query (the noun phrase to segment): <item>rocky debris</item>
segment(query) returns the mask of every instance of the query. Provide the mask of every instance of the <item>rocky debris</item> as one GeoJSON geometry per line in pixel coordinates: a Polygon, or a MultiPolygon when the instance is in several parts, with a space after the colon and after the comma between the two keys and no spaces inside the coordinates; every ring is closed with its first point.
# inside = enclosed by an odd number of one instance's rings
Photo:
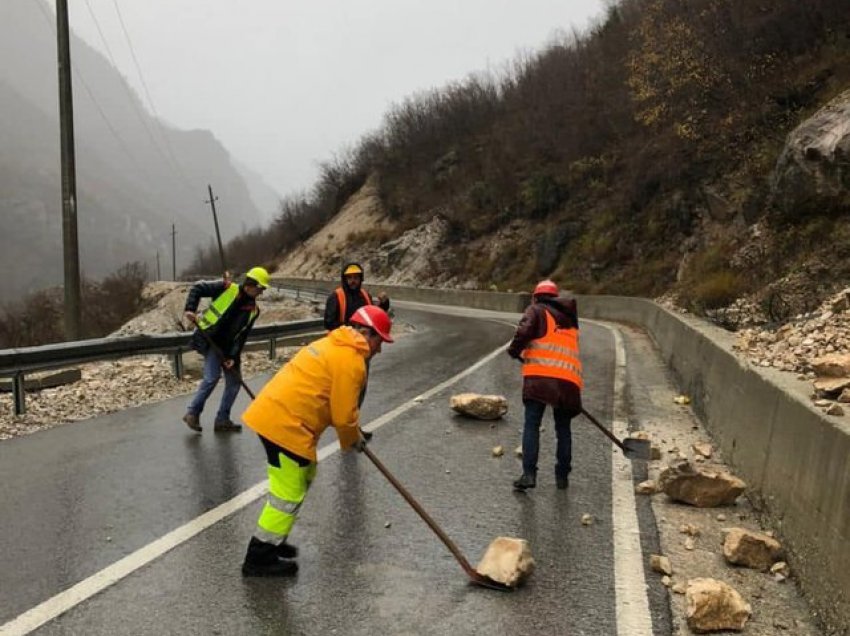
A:
{"type": "Polygon", "coordinates": [[[679,460],[662,471],[658,480],[658,487],[672,499],[698,507],[713,507],[733,504],[739,495],[743,493],[747,485],[739,478],[725,471],[716,472],[701,468],[695,468],[688,460],[679,460]]]}
{"type": "Polygon", "coordinates": [[[582,525],[588,526],[593,524],[594,522],[594,516],[588,513],[583,513],[580,520],[582,525]]]}
{"type": "Polygon", "coordinates": [[[752,613],[752,608],[733,587],[724,582],[709,578],[696,578],[688,581],[686,592],[686,619],[688,627],[695,632],[703,633],[726,630],[742,631],[752,613]]]}
{"type": "Polygon", "coordinates": [[[515,456],[519,458],[522,458],[523,454],[522,446],[517,446],[514,451],[515,456]]]}
{"type": "Polygon", "coordinates": [[[775,539],[764,533],[756,532],[736,527],[728,530],[723,545],[723,556],[729,564],[741,565],[766,572],[781,557],[783,552],[781,544],[775,539]]]}
{"type": "Polygon", "coordinates": [[[474,393],[464,393],[453,395],[450,399],[450,407],[455,411],[466,416],[484,420],[498,419],[507,413],[508,407],[508,401],[504,396],[498,395],[485,395],[474,393]]]}
{"type": "MultiPolygon", "coordinates": [[[[846,288],[823,302],[818,309],[810,313],[798,315],[794,320],[776,328],[754,327],[740,330],[734,347],[746,355],[753,365],[795,373],[801,378],[812,380],[815,399],[841,400],[844,391],[850,389],[850,305],[850,288],[846,288]]],[[[821,407],[827,410],[831,404],[821,407]]]]}
{"type": "Polygon", "coordinates": [[[504,450],[503,446],[499,445],[499,446],[494,447],[491,451],[492,456],[495,457],[500,457],[504,455],[504,450]]]}
{"type": "Polygon", "coordinates": [[[672,575],[673,571],[672,566],[668,557],[663,555],[652,554],[650,557],[650,566],[653,571],[667,575],[672,575]]]}
{"type": "Polygon", "coordinates": [[[683,534],[688,535],[692,537],[698,537],[701,533],[700,529],[693,524],[688,523],[680,525],[679,530],[683,534]]]}
{"type": "Polygon", "coordinates": [[[526,580],[534,570],[535,563],[528,542],[523,539],[504,537],[499,537],[490,543],[476,569],[479,573],[511,587],[516,587],[526,580]]]}
{"type": "Polygon", "coordinates": [[[826,408],[825,413],[832,416],[844,416],[844,410],[839,404],[835,403],[830,405],[826,408]]]}
{"type": "Polygon", "coordinates": [[[690,398],[686,395],[678,395],[673,398],[674,403],[681,405],[686,405],[690,404],[690,398]]]}

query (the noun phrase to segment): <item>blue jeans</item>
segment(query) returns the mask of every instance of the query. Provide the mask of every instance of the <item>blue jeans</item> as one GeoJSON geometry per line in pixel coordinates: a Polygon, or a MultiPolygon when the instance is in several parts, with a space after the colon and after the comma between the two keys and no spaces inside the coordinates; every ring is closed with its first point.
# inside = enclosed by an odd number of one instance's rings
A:
{"type": "MultiPolygon", "coordinates": [[[[204,408],[206,402],[218,382],[223,370],[219,357],[210,349],[205,355],[202,380],[190,404],[187,409],[187,413],[194,415],[200,415],[204,408]]],[[[229,420],[231,409],[241,385],[236,373],[228,371],[225,375],[225,386],[217,414],[215,420],[229,420]]],[[[233,369],[238,371],[238,365],[233,369]]]]}
{"type": "MultiPolygon", "coordinates": [[[[539,452],[539,438],[541,421],[546,407],[545,403],[533,400],[525,400],[525,418],[523,434],[523,474],[536,475],[539,452]]],[[[568,411],[558,408],[554,408],[555,429],[557,441],[555,474],[557,478],[566,478],[571,470],[571,418],[568,411]]]]}

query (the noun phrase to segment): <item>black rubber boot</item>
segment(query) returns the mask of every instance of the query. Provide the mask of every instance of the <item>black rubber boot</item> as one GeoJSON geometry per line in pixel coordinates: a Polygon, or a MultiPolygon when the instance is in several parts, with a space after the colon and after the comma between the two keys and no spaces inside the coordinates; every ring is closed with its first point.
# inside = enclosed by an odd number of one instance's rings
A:
{"type": "Polygon", "coordinates": [[[280,559],[277,553],[278,546],[264,542],[252,537],[250,541],[242,568],[242,575],[248,577],[283,577],[295,575],[298,570],[298,565],[293,561],[280,559]]]}
{"type": "Polygon", "coordinates": [[[528,489],[536,487],[536,475],[523,473],[521,477],[513,482],[514,489],[520,491],[524,491],[528,489]]]}
{"type": "Polygon", "coordinates": [[[290,544],[285,540],[277,546],[277,557],[284,559],[295,559],[298,555],[298,549],[295,545],[290,544]]]}
{"type": "Polygon", "coordinates": [[[569,487],[569,480],[568,476],[560,477],[556,476],[556,485],[557,489],[564,490],[569,487]]]}

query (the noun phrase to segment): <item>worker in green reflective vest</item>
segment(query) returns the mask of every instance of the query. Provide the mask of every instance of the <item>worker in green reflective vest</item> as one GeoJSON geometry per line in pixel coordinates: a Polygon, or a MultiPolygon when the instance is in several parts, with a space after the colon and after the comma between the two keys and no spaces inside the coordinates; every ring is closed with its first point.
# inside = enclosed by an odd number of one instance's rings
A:
{"type": "Polygon", "coordinates": [[[256,300],[269,285],[269,274],[263,267],[254,267],[248,271],[241,285],[228,281],[201,281],[191,287],[184,308],[184,318],[197,326],[191,342],[191,347],[204,356],[203,377],[182,421],[192,430],[202,432],[200,417],[206,402],[219,380],[223,369],[225,373],[225,386],[214,422],[214,431],[219,432],[238,432],[242,427],[231,420],[230,412],[240,388],[240,355],[249,333],[259,314],[256,300]],[[215,298],[201,315],[196,314],[200,299],[205,297],[215,298]]]}

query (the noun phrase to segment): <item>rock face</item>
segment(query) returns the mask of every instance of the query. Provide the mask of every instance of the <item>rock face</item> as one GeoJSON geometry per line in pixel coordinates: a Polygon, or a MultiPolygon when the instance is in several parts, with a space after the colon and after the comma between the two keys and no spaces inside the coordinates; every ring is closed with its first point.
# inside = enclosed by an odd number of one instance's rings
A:
{"type": "Polygon", "coordinates": [[[485,395],[473,393],[463,393],[455,395],[450,398],[450,407],[455,411],[461,414],[478,419],[489,420],[500,418],[507,413],[508,407],[507,399],[503,396],[497,395],[485,395]]]}
{"type": "Polygon", "coordinates": [[[732,528],[727,532],[723,547],[723,553],[726,560],[730,563],[764,571],[768,570],[782,555],[782,545],[775,539],[765,534],[751,531],[741,528],[732,528]]]}
{"type": "Polygon", "coordinates": [[[675,463],[662,471],[658,481],[658,488],[674,500],[690,504],[699,507],[713,507],[733,504],[737,498],[746,488],[746,484],[739,478],[726,472],[715,472],[700,468],[694,468],[686,459],[675,463]]]}
{"type": "Polygon", "coordinates": [[[813,210],[823,205],[847,207],[850,203],[850,91],[848,89],[792,131],[778,160],[771,183],[771,194],[774,202],[787,216],[813,210]]]}
{"type": "Polygon", "coordinates": [[[488,547],[476,569],[479,573],[512,587],[518,586],[533,572],[535,563],[527,540],[505,537],[497,537],[488,547]]]}
{"type": "Polygon", "coordinates": [[[727,630],[742,631],[752,612],[750,604],[746,603],[737,591],[726,583],[708,578],[697,578],[688,581],[686,593],[686,618],[688,627],[693,631],[699,633],[727,630]]]}

